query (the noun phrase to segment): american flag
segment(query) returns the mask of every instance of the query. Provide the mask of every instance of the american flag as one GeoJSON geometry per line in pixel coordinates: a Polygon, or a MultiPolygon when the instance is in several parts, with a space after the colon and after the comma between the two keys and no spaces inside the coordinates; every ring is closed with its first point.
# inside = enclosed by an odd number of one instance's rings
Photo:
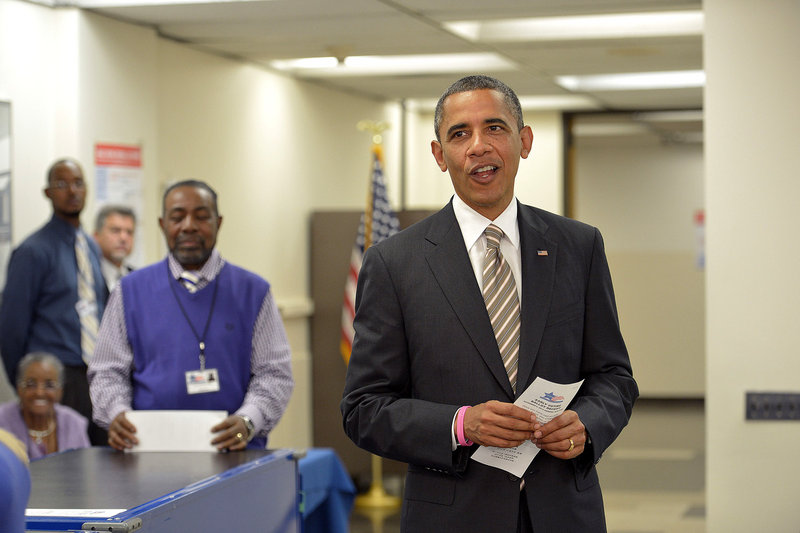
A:
{"type": "Polygon", "coordinates": [[[368,192],[365,212],[361,216],[357,237],[351,253],[350,265],[345,286],[342,316],[340,350],[345,363],[349,363],[354,335],[353,323],[355,312],[355,298],[358,275],[361,267],[364,252],[370,245],[378,243],[393,235],[399,231],[399,222],[389,203],[386,189],[383,178],[382,150],[380,145],[373,145],[372,152],[372,173],[368,192]]]}
{"type": "Polygon", "coordinates": [[[559,395],[555,395],[555,393],[553,392],[547,392],[540,398],[549,402],[554,403],[560,403],[564,401],[564,397],[559,395]]]}

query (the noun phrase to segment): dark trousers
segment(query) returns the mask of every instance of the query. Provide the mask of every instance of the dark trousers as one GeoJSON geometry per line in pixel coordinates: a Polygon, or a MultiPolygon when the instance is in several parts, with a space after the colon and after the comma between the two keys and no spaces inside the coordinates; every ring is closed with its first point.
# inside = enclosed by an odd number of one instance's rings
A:
{"type": "Polygon", "coordinates": [[[527,488],[523,488],[520,492],[520,500],[517,533],[533,533],[532,524],[528,508],[526,493],[527,488]]]}
{"type": "Polygon", "coordinates": [[[96,425],[92,419],[92,406],[89,394],[89,387],[86,373],[87,367],[84,365],[80,366],[64,366],[64,376],[63,395],[61,403],[74,409],[84,416],[89,420],[89,426],[88,430],[90,443],[94,446],[104,446],[108,444],[108,436],[106,430],[96,425]]]}

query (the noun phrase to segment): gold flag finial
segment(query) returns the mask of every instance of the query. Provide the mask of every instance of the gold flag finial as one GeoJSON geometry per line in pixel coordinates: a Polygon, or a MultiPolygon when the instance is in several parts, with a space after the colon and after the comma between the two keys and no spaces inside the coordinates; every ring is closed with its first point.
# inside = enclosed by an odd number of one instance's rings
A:
{"type": "Polygon", "coordinates": [[[390,128],[389,123],[382,121],[361,120],[357,124],[357,128],[361,131],[368,131],[373,135],[372,140],[374,144],[379,145],[382,143],[382,132],[390,128]]]}

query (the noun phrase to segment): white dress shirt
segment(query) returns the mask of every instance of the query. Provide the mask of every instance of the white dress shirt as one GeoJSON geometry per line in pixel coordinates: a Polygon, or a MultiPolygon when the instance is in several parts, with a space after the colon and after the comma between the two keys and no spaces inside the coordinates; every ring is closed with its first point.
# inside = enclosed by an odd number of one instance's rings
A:
{"type": "MultiPolygon", "coordinates": [[[[483,291],[483,273],[484,259],[487,246],[484,231],[491,223],[500,228],[504,234],[500,242],[500,251],[509,265],[516,284],[521,309],[522,299],[521,253],[519,231],[517,216],[517,201],[514,197],[507,208],[494,220],[490,220],[471,208],[455,194],[452,201],[455,216],[461,230],[464,241],[479,288],[483,291]]],[[[451,431],[451,447],[454,451],[458,446],[455,431],[451,431]]],[[[451,428],[455,427],[456,412],[451,423],[451,428]]]]}

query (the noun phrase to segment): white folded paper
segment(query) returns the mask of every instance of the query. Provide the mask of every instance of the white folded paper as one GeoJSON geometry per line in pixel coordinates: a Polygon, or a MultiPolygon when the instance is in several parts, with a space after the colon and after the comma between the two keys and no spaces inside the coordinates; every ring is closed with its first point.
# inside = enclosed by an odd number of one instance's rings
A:
{"type": "MultiPolygon", "coordinates": [[[[544,424],[563,413],[578,391],[584,380],[569,384],[559,384],[538,377],[514,403],[514,404],[536,414],[538,422],[544,424]]],[[[527,468],[540,450],[530,441],[526,441],[515,448],[506,448],[482,446],[472,455],[472,459],[484,464],[507,471],[521,478],[527,468]]]]}
{"type": "Polygon", "coordinates": [[[137,429],[136,436],[139,441],[138,445],[127,451],[135,452],[162,451],[178,451],[182,452],[201,451],[217,451],[215,446],[211,445],[211,441],[214,437],[210,429],[227,417],[227,411],[167,410],[139,410],[127,412],[126,417],[137,429]]]}

